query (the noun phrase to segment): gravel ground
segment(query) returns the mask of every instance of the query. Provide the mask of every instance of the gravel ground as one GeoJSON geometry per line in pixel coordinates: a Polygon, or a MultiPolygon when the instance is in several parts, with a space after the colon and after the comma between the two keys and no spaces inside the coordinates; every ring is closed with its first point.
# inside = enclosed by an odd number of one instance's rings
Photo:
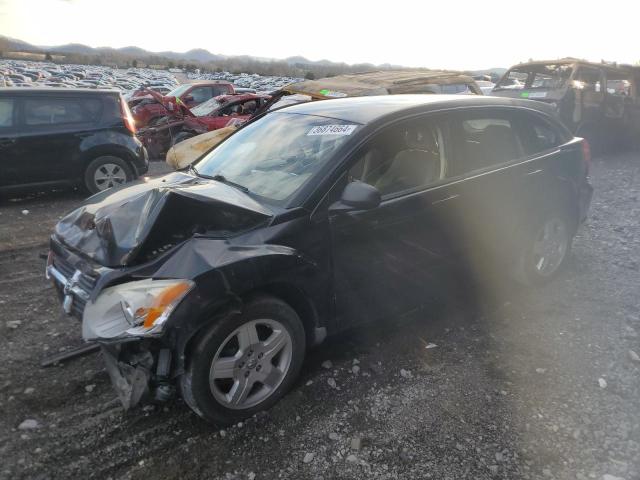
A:
{"type": "Polygon", "coordinates": [[[579,232],[567,270],[553,284],[537,289],[523,290],[487,282],[473,301],[436,305],[410,317],[352,330],[311,351],[295,389],[272,410],[224,431],[206,425],[179,400],[165,407],[147,407],[124,413],[118,404],[99,356],[95,354],[51,368],[38,367],[43,357],[81,343],[78,322],[62,315],[52,288],[43,277],[45,242],[55,222],[82,199],[81,193],[63,192],[1,203],[0,214],[0,478],[37,478],[326,479],[423,479],[640,479],[640,299],[640,154],[624,154],[596,160],[591,170],[595,193],[589,222],[579,232]]]}

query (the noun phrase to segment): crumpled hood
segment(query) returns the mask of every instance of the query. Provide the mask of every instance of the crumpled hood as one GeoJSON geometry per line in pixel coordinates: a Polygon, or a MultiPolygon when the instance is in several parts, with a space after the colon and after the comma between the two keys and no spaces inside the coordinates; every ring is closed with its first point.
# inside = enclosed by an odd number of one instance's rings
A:
{"type": "Polygon", "coordinates": [[[66,216],[55,226],[55,236],[65,245],[79,251],[101,265],[111,267],[135,265],[151,259],[194,235],[222,237],[249,230],[267,222],[273,213],[252,198],[237,189],[222,183],[176,172],[164,177],[102,192],[89,198],[83,205],[66,216]]]}

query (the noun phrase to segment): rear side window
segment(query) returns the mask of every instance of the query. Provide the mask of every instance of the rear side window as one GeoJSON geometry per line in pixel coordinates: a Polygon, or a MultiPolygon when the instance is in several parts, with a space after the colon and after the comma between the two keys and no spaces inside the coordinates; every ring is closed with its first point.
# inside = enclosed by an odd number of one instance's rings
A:
{"type": "Polygon", "coordinates": [[[530,114],[522,115],[521,121],[523,122],[521,130],[522,142],[524,148],[525,154],[532,155],[546,151],[557,147],[564,143],[564,139],[561,133],[554,127],[541,118],[536,115],[530,114]]]}
{"type": "Polygon", "coordinates": [[[476,114],[467,116],[462,115],[455,119],[452,130],[454,154],[448,167],[447,177],[454,177],[478,170],[512,161],[525,156],[514,126],[510,116],[497,113],[488,115],[476,114]]]}
{"type": "Polygon", "coordinates": [[[601,73],[598,69],[586,67],[580,67],[576,73],[574,84],[578,89],[599,93],[602,91],[601,84],[601,73]]]}
{"type": "Polygon", "coordinates": [[[194,102],[201,103],[211,98],[212,96],[212,91],[210,87],[197,87],[189,92],[189,95],[192,96],[194,102]]]}
{"type": "Polygon", "coordinates": [[[229,94],[230,90],[228,86],[226,85],[218,85],[220,86],[215,86],[211,87],[213,92],[213,97],[215,97],[221,95],[229,94]]]}
{"type": "Polygon", "coordinates": [[[102,107],[102,103],[99,99],[91,98],[33,98],[25,100],[24,109],[25,123],[30,126],[49,125],[59,125],[79,123],[95,122],[99,119],[102,107]]]}
{"type": "Polygon", "coordinates": [[[14,117],[15,103],[13,99],[7,98],[0,98],[0,128],[8,128],[14,126],[14,117]]]}

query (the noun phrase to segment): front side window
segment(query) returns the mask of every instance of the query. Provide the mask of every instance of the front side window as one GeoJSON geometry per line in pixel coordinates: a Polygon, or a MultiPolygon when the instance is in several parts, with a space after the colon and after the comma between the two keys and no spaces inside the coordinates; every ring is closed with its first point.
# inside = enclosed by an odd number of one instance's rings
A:
{"type": "Polygon", "coordinates": [[[416,190],[436,183],[444,177],[444,155],[441,129],[434,124],[424,120],[412,120],[390,127],[378,135],[364,146],[358,155],[358,159],[349,172],[350,181],[360,180],[376,187],[383,196],[392,196],[402,192],[416,190]]]}
{"type": "Polygon", "coordinates": [[[102,106],[102,102],[97,99],[64,98],[34,98],[25,100],[24,109],[25,123],[32,126],[45,125],[56,125],[93,122],[97,121],[100,115],[102,106]]]}
{"type": "Polygon", "coordinates": [[[7,98],[0,98],[0,128],[8,128],[14,126],[14,111],[15,103],[13,99],[7,98]]]}
{"type": "Polygon", "coordinates": [[[471,116],[462,115],[453,120],[452,125],[454,155],[450,162],[447,177],[454,177],[467,174],[474,171],[501,164],[523,157],[524,153],[512,121],[508,116],[499,114],[475,114],[471,116]]]}
{"type": "Polygon", "coordinates": [[[346,142],[361,126],[355,123],[336,119],[309,115],[274,112],[240,130],[213,150],[195,165],[198,174],[206,176],[221,176],[227,181],[237,184],[252,193],[276,204],[286,204],[330,162],[338,148],[346,142]]]}

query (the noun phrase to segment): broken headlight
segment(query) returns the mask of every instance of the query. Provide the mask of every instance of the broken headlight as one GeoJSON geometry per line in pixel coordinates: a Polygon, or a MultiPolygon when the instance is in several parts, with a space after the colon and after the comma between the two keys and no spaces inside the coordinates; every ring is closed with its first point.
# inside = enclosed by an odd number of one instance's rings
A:
{"type": "Polygon", "coordinates": [[[88,302],[83,315],[83,337],[87,340],[92,340],[125,336],[145,336],[161,333],[166,321],[180,302],[194,286],[193,282],[186,280],[154,280],[148,279],[121,284],[108,288],[101,292],[95,302],[88,302]]]}

